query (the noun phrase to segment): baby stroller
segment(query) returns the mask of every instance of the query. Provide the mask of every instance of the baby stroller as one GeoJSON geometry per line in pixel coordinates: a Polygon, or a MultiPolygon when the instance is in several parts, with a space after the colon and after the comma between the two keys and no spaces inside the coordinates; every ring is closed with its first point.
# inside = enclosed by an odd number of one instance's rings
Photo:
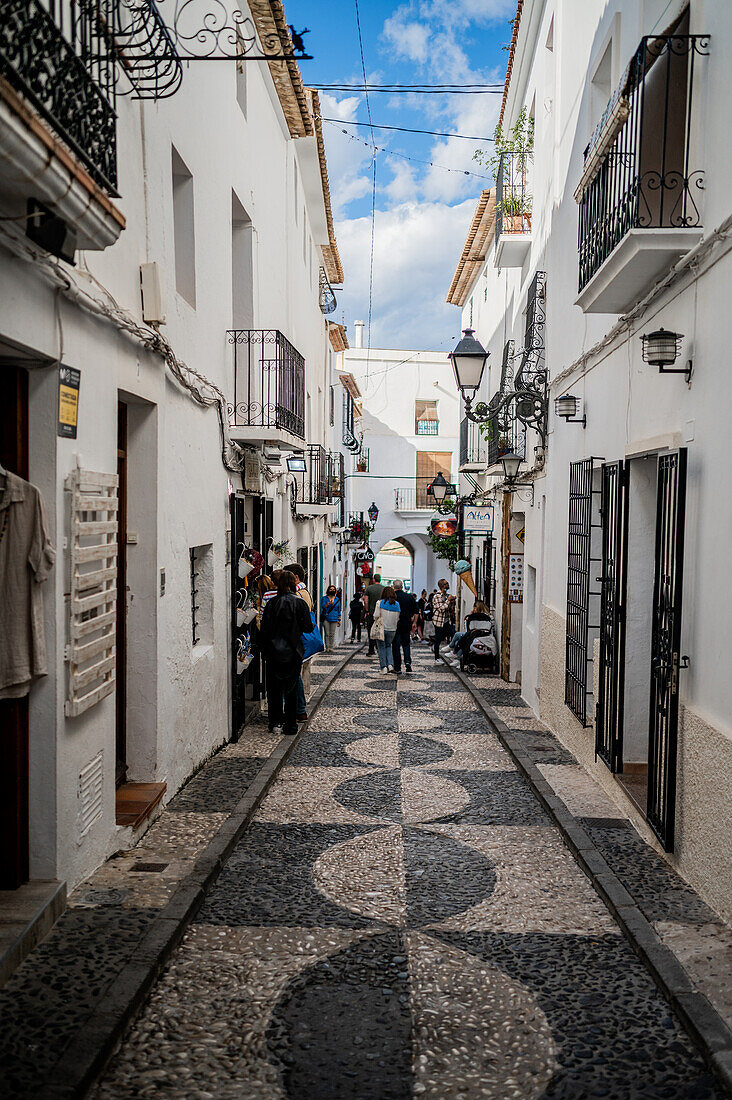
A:
{"type": "Polygon", "coordinates": [[[465,672],[474,673],[479,671],[498,672],[498,645],[493,622],[487,622],[468,631],[460,641],[460,669],[465,672]]]}

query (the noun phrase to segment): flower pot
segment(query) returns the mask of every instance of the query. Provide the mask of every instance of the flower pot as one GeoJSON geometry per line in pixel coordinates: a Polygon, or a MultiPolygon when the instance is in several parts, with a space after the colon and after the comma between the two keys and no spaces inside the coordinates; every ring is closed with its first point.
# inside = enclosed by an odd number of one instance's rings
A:
{"type": "Polygon", "coordinates": [[[244,617],[245,613],[241,608],[237,608],[236,615],[236,622],[237,628],[241,628],[246,621],[244,617]]]}
{"type": "Polygon", "coordinates": [[[238,561],[238,575],[240,579],[246,578],[252,570],[254,566],[242,556],[238,561]]]}
{"type": "Polygon", "coordinates": [[[257,609],[253,607],[249,607],[241,613],[242,619],[242,624],[247,625],[254,621],[257,615],[257,609]]]}

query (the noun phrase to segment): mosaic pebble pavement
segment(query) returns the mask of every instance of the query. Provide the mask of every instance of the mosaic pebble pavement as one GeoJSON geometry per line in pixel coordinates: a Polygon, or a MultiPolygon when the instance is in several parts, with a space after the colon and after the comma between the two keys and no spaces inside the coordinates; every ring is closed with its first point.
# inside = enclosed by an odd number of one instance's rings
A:
{"type": "MultiPolygon", "coordinates": [[[[411,677],[374,677],[372,661],[361,652],[339,677],[243,836],[136,1023],[93,1094],[97,1100],[127,1097],[336,1100],[591,1098],[706,1098],[720,1095],[695,1049],[474,703],[447,667],[434,665],[426,648],[416,653],[411,677]]],[[[550,745],[547,760],[563,751],[550,745]]]]}

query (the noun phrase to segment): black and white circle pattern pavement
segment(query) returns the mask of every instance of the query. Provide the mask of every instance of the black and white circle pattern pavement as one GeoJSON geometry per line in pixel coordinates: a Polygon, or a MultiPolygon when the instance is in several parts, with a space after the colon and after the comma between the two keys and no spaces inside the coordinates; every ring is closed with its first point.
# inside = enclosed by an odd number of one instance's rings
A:
{"type": "Polygon", "coordinates": [[[360,653],[339,677],[260,808],[96,1092],[97,1097],[141,1096],[365,1100],[509,1098],[716,1098],[716,1085],[669,1008],[569,853],[562,839],[469,696],[450,672],[419,650],[411,677],[372,677],[373,661],[360,653]]]}

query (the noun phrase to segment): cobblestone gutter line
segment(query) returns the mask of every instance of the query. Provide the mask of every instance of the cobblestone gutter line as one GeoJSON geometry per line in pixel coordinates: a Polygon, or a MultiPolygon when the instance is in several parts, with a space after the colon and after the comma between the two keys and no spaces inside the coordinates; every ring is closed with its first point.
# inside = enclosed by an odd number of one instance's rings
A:
{"type": "MultiPolygon", "coordinates": [[[[242,798],[197,860],[192,871],[181,883],[170,900],[155,919],[135,950],[134,959],[126,963],[105,993],[101,1005],[77,1033],[54,1068],[55,1084],[45,1083],[44,1100],[63,1100],[85,1096],[109,1060],[120,1040],[143,1006],[162,969],[183,937],[187,927],[203,903],[231,852],[241,837],[280,770],[294,750],[307,726],[303,723],[295,736],[283,738],[250,784],[242,798]]],[[[365,646],[354,647],[329,673],[308,702],[309,719],[316,713],[331,685],[356,654],[365,646]]]]}
{"type": "Polygon", "coordinates": [[[443,657],[445,663],[472,696],[542,803],[553,818],[577,861],[622,929],[626,937],[649,970],[656,983],[700,1048],[710,1067],[717,1075],[728,1095],[732,1096],[732,1033],[720,1015],[705,996],[696,989],[673,951],[665,945],[580,823],[576,819],[527,753],[519,740],[466,676],[443,657]]]}

